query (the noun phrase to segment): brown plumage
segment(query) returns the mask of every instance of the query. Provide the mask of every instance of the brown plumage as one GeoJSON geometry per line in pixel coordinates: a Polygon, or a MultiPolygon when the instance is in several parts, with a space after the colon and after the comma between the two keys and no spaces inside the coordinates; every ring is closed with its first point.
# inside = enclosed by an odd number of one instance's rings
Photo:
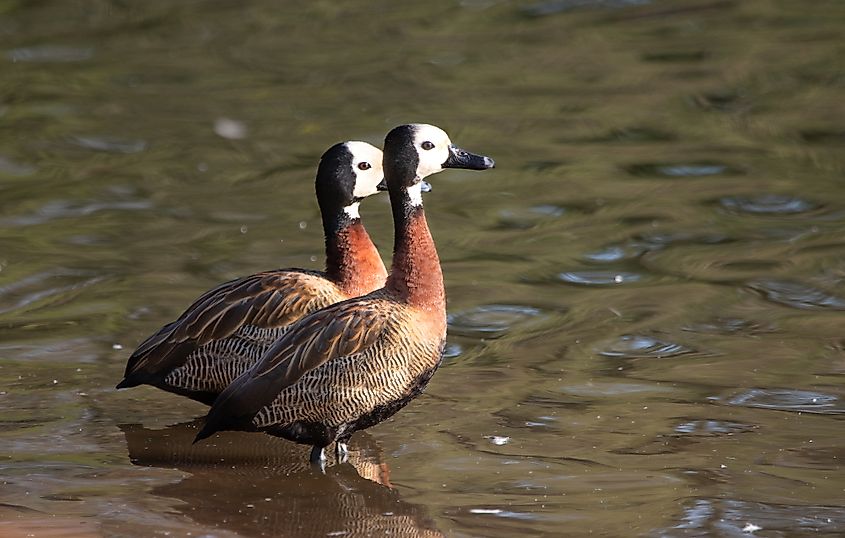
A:
{"type": "Polygon", "coordinates": [[[494,166],[489,158],[473,155],[452,146],[445,132],[431,125],[404,125],[392,130],[385,139],[384,170],[391,201],[395,230],[393,266],[385,287],[364,296],[335,304],[297,321],[275,342],[252,368],[239,377],[216,399],[197,441],[221,430],[259,430],[313,446],[312,461],[316,463],[324,459],[323,448],[336,440],[340,452],[353,432],[372,426],[394,414],[422,391],[440,363],[446,335],[445,291],[438,256],[425,218],[420,191],[422,178],[448,167],[482,169],[494,166]]]}
{"type": "Polygon", "coordinates": [[[142,343],[128,360],[124,379],[117,388],[148,384],[209,404],[233,380],[257,361],[270,344],[285,332],[288,325],[306,315],[332,304],[370,292],[383,286],[387,275],[383,262],[357,214],[359,200],[384,188],[380,150],[363,142],[348,142],[333,146],[321,158],[316,184],[326,240],[326,270],[322,272],[302,269],[282,269],[263,272],[224,283],[202,295],[176,320],[166,325],[142,343]]]}

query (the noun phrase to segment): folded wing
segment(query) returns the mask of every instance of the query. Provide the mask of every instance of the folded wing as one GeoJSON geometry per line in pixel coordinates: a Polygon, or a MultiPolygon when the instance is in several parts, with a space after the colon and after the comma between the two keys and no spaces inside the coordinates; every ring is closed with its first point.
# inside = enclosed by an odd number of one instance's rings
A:
{"type": "Polygon", "coordinates": [[[144,377],[168,371],[184,364],[190,354],[210,342],[227,338],[244,326],[253,326],[261,328],[283,327],[314,309],[316,300],[322,306],[330,301],[326,298],[321,297],[315,286],[304,285],[306,281],[320,277],[313,273],[283,270],[264,272],[225,283],[205,293],[176,320],[166,325],[143,342],[128,360],[123,385],[135,377],[144,377]]]}
{"type": "Polygon", "coordinates": [[[273,344],[255,366],[239,377],[220,394],[209,412],[205,426],[195,440],[201,440],[222,429],[233,426],[246,426],[263,407],[271,404],[281,391],[295,383],[306,374],[337,358],[361,353],[374,346],[388,329],[392,309],[384,308],[384,300],[365,297],[345,301],[316,312],[294,323],[286,334],[273,344]]]}

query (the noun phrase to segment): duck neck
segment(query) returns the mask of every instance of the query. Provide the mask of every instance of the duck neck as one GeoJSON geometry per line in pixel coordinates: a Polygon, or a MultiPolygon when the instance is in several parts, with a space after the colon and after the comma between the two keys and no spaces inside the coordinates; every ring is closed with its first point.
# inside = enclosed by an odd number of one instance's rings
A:
{"type": "Polygon", "coordinates": [[[407,303],[421,308],[430,309],[445,310],[445,292],[443,278],[438,255],[426,219],[422,205],[413,205],[406,192],[396,192],[390,191],[393,212],[395,235],[392,267],[386,286],[396,293],[407,303]]]}
{"type": "Polygon", "coordinates": [[[380,288],[384,285],[387,275],[386,269],[376,248],[359,218],[350,216],[342,211],[331,218],[323,220],[326,246],[326,276],[350,297],[360,296],[380,288]]]}

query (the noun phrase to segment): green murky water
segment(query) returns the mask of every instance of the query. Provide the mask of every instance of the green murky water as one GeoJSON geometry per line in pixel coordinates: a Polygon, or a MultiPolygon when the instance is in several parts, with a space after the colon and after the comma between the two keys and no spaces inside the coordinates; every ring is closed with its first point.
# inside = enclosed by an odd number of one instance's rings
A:
{"type": "MultiPolygon", "coordinates": [[[[0,1],[0,530],[2,536],[586,536],[839,536],[845,533],[845,475],[842,471],[845,377],[845,4],[839,1],[609,0],[376,2],[365,4],[196,1],[5,1],[0,1]],[[204,446],[188,447],[203,406],[148,388],[114,392],[131,348],[219,281],[271,267],[320,267],[322,243],[312,185],[316,159],[333,142],[354,137],[378,143],[391,126],[409,121],[431,122],[448,130],[457,144],[496,158],[498,167],[484,174],[450,171],[435,177],[426,204],[447,280],[451,325],[448,358],[426,394],[390,421],[352,438],[352,462],[317,474],[302,465],[307,449],[258,435],[227,434],[204,446]]],[[[387,257],[392,233],[386,197],[364,204],[365,222],[387,257]]]]}

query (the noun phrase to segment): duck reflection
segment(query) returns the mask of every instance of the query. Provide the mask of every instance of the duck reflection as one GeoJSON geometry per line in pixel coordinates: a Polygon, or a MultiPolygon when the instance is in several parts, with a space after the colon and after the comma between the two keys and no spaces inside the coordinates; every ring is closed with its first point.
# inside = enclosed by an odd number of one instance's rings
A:
{"type": "Polygon", "coordinates": [[[361,431],[349,446],[348,463],[339,464],[330,457],[325,474],[307,464],[307,448],[267,436],[230,432],[218,436],[214,443],[191,445],[200,422],[195,421],[153,430],[137,425],[120,425],[126,437],[130,459],[134,465],[178,469],[192,474],[179,482],[153,488],[152,494],[181,500],[186,504],[173,507],[198,523],[233,531],[244,536],[367,536],[440,537],[444,535],[437,530],[423,507],[402,501],[397,491],[391,488],[388,467],[379,448],[372,437],[361,431]]]}

